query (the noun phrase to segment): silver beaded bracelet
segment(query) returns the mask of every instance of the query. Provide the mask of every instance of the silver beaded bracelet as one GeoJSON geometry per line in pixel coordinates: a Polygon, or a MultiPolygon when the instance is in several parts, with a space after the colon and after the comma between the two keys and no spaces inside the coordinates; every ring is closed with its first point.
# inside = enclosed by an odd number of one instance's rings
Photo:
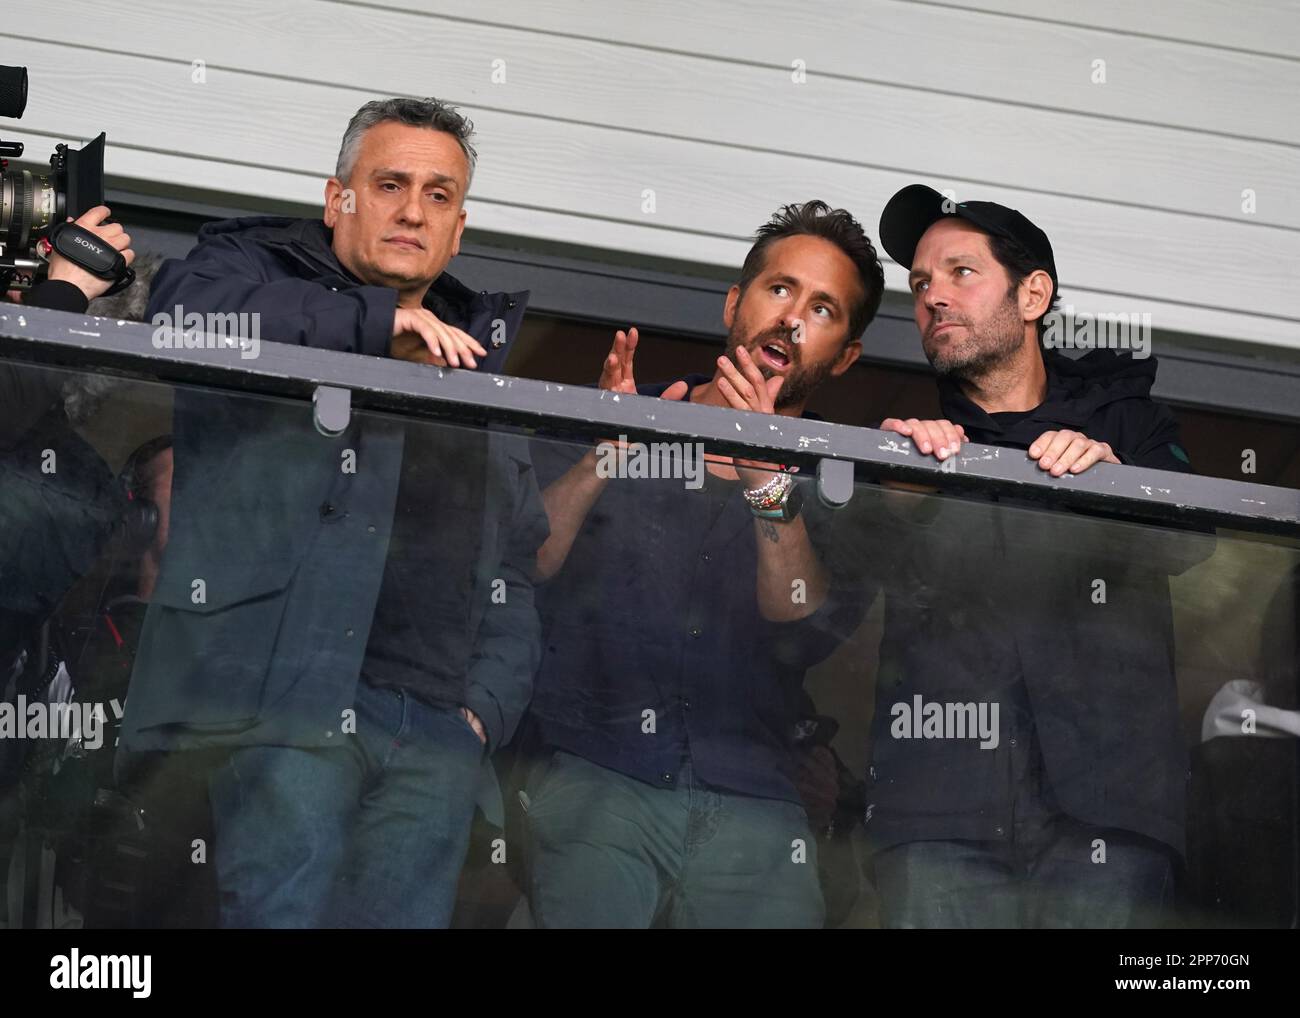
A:
{"type": "Polygon", "coordinates": [[[782,473],[777,473],[766,483],[757,489],[744,489],[744,495],[752,510],[767,510],[779,507],[784,503],[795,483],[794,479],[790,474],[782,473]]]}

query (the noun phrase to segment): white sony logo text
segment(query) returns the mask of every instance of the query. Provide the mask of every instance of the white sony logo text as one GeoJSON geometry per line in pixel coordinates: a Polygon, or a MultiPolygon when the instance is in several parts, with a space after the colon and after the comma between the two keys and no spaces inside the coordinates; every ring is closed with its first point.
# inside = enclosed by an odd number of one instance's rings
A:
{"type": "Polygon", "coordinates": [[[73,241],[78,244],[91,250],[96,254],[103,254],[103,249],[91,243],[83,237],[78,235],[73,237],[73,241]]]}

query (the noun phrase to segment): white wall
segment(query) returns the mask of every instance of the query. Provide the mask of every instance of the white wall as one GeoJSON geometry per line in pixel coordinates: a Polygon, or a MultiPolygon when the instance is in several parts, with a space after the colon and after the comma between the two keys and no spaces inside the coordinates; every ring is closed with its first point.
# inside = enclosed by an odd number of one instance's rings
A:
{"type": "MultiPolygon", "coordinates": [[[[867,0],[792,5],[761,0],[659,0],[649,3],[566,0],[397,0],[370,5],[343,0],[64,0],[41,9],[42,43],[1,36],[0,62],[30,66],[31,97],[26,118],[3,126],[43,155],[55,140],[83,139],[108,130],[107,172],[137,181],[167,181],[240,195],[318,203],[348,116],[363,102],[380,94],[436,95],[461,105],[478,123],[480,163],[470,210],[471,226],[512,234],[738,267],[750,234],[781,203],[819,197],[854,210],[874,238],[881,207],[897,187],[916,181],[1019,207],[1053,238],[1065,298],[1081,310],[1149,311],[1156,327],[1300,348],[1300,0],[1266,0],[1232,5],[1215,0],[950,0],[944,3],[867,0]],[[1243,212],[1244,190],[1255,192],[1256,212],[1243,212]],[[206,81],[193,81],[195,60],[205,61],[206,81]],[[793,81],[796,60],[806,63],[806,82],[793,81]],[[1093,82],[1097,60],[1105,61],[1105,83],[1093,82]]],[[[901,290],[904,272],[889,264],[889,284],[901,290]]]]}

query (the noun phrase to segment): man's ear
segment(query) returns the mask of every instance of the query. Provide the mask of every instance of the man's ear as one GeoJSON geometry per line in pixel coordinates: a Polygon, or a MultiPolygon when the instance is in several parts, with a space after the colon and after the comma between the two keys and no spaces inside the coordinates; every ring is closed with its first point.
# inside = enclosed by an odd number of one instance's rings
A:
{"type": "Polygon", "coordinates": [[[1051,302],[1052,284],[1051,278],[1045,270],[1037,269],[1030,273],[1022,282],[1020,288],[1020,303],[1024,322],[1034,321],[1046,312],[1051,302]]]}
{"type": "Polygon", "coordinates": [[[723,318],[724,326],[730,331],[734,322],[735,316],[741,297],[741,289],[738,284],[732,286],[729,290],[724,302],[724,314],[723,318]]]}
{"type": "Polygon", "coordinates": [[[467,222],[467,213],[463,206],[462,207],[459,214],[456,232],[452,245],[451,256],[454,258],[459,252],[461,239],[467,222]]]}
{"type": "Polygon", "coordinates": [[[325,184],[325,200],[324,221],[326,226],[331,229],[336,226],[340,212],[345,189],[343,183],[336,177],[331,176],[325,184]]]}
{"type": "Polygon", "coordinates": [[[862,352],[862,341],[854,340],[847,343],[837,356],[830,373],[833,377],[838,377],[848,370],[859,358],[862,352]]]}

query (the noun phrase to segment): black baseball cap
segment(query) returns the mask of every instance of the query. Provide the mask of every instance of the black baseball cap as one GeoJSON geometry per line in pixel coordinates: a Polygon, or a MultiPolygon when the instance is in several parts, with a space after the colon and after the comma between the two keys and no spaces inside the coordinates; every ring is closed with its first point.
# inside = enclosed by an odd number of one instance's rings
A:
{"type": "Polygon", "coordinates": [[[904,268],[910,270],[919,242],[927,229],[941,219],[951,215],[962,218],[990,234],[1013,240],[1023,246],[1053,281],[1053,296],[1059,285],[1051,245],[1045,233],[1018,211],[993,202],[975,201],[955,203],[945,195],[925,185],[915,184],[903,188],[890,199],[881,216],[879,234],[882,246],[892,259],[904,268]]]}

